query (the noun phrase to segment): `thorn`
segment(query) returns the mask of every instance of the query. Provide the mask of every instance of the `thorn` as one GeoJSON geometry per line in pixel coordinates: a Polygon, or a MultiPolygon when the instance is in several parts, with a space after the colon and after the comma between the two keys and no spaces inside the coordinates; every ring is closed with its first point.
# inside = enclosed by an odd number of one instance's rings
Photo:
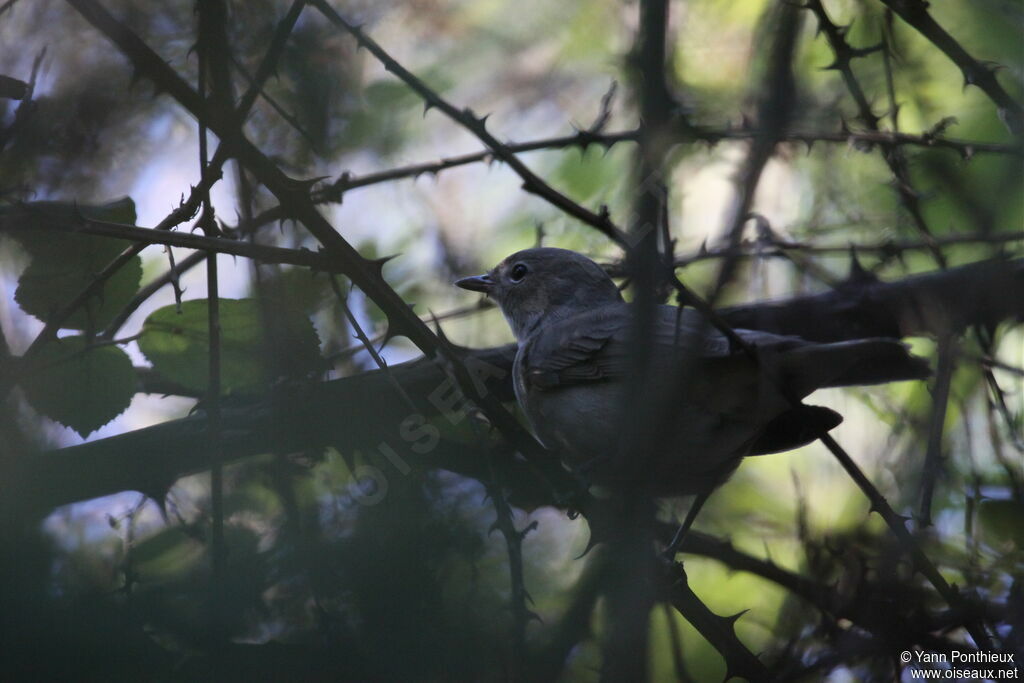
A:
{"type": "Polygon", "coordinates": [[[959,123],[958,119],[954,116],[946,116],[929,129],[923,134],[923,137],[929,140],[943,135],[948,128],[959,123]]]}
{"type": "Polygon", "coordinates": [[[433,311],[428,311],[435,328],[435,333],[441,345],[446,349],[450,351],[457,351],[458,347],[451,343],[444,332],[439,320],[433,311]]]}
{"type": "Polygon", "coordinates": [[[492,535],[496,531],[500,531],[500,524],[497,520],[488,528],[488,536],[492,535]]]}
{"type": "Polygon", "coordinates": [[[544,623],[542,618],[535,612],[531,610],[526,611],[527,620],[532,621],[534,620],[542,624],[544,623]]]}
{"type": "Polygon", "coordinates": [[[723,617],[729,625],[734,625],[739,619],[749,611],[749,609],[744,609],[734,614],[729,616],[723,617]]]}
{"type": "Polygon", "coordinates": [[[855,245],[850,244],[850,264],[849,273],[845,283],[856,284],[864,284],[870,282],[877,282],[877,277],[865,269],[860,262],[857,254],[855,245]]]}
{"type": "Polygon", "coordinates": [[[382,341],[380,349],[383,349],[386,344],[393,339],[403,334],[397,325],[392,322],[389,317],[388,322],[382,341]]]}
{"type": "Polygon", "coordinates": [[[393,259],[397,258],[401,254],[396,253],[394,254],[374,259],[368,259],[367,262],[370,267],[375,271],[378,276],[383,277],[383,266],[393,259]]]}
{"type": "Polygon", "coordinates": [[[528,534],[530,532],[536,530],[539,526],[539,522],[536,520],[534,520],[522,530],[519,533],[518,531],[520,539],[524,539],[528,534]]]}
{"type": "Polygon", "coordinates": [[[160,511],[162,517],[165,522],[169,520],[166,508],[167,504],[166,500],[171,488],[171,484],[161,482],[154,486],[150,485],[145,486],[141,492],[155,503],[160,511]]]}

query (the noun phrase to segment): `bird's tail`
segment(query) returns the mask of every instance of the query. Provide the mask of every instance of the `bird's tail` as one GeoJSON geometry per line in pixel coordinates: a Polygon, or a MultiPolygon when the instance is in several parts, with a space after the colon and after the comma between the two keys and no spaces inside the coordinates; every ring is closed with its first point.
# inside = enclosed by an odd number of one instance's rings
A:
{"type": "Polygon", "coordinates": [[[782,355],[781,366],[788,387],[802,397],[820,388],[876,384],[897,381],[928,378],[931,373],[928,363],[924,359],[910,354],[908,346],[900,341],[884,338],[870,338],[859,340],[826,344],[810,344],[785,351],[782,355]]]}

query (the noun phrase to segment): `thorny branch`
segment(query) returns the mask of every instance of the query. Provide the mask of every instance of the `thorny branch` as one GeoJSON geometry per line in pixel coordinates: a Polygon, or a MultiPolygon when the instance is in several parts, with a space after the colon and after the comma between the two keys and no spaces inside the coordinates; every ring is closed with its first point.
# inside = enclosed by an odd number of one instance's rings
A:
{"type": "Polygon", "coordinates": [[[888,7],[933,44],[958,66],[963,75],[965,86],[974,85],[981,89],[997,106],[999,115],[1009,131],[1015,135],[1024,134],[1024,108],[1006,92],[995,76],[996,69],[980,62],[968,53],[943,27],[938,24],[928,11],[928,3],[923,0],[880,0],[888,7]]]}
{"type": "Polygon", "coordinates": [[[251,258],[256,261],[269,264],[287,264],[331,272],[340,272],[341,266],[326,253],[306,250],[260,245],[222,237],[208,237],[191,233],[170,231],[157,228],[146,228],[91,219],[81,216],[69,223],[66,217],[49,215],[43,209],[24,207],[0,217],[0,231],[14,232],[25,229],[87,234],[137,242],[140,248],[156,244],[221,253],[251,258]]]}
{"type": "Polygon", "coordinates": [[[345,20],[324,0],[310,0],[330,22],[346,31],[383,64],[386,70],[396,75],[424,100],[426,108],[436,108],[477,136],[498,158],[507,164],[523,181],[523,190],[536,194],[570,215],[600,231],[617,244],[625,248],[628,244],[622,230],[613,223],[605,206],[596,213],[580,205],[553,188],[533,172],[513,153],[486,129],[486,116],[479,117],[469,109],[459,109],[444,99],[390,56],[383,48],[358,27],[345,20]]]}
{"type": "MultiPolygon", "coordinates": [[[[883,131],[851,131],[844,128],[833,132],[785,132],[779,136],[780,143],[800,143],[810,147],[817,143],[830,144],[845,144],[860,150],[867,150],[877,146],[884,150],[906,146],[947,149],[968,160],[979,154],[989,154],[1024,157],[1024,146],[1006,143],[992,143],[948,138],[932,132],[917,134],[883,131]]],[[[447,170],[475,163],[490,163],[500,159],[490,149],[481,151],[359,175],[346,171],[331,183],[313,190],[312,197],[315,203],[339,203],[348,191],[402,179],[413,179],[423,176],[435,176],[447,170]]],[[[576,147],[583,150],[595,145],[608,149],[620,142],[635,142],[638,134],[636,130],[602,133],[589,130],[580,130],[571,135],[546,138],[524,143],[507,143],[506,148],[514,155],[537,151],[551,151],[576,147]]],[[[677,134],[682,141],[699,142],[716,145],[724,141],[741,141],[763,137],[764,131],[754,127],[722,128],[689,126],[678,129],[677,134]]],[[[290,217],[280,205],[266,210],[254,218],[250,229],[290,217]]]]}
{"type": "MultiPolygon", "coordinates": [[[[849,92],[857,105],[859,119],[871,132],[880,133],[880,118],[874,113],[866,95],[852,68],[852,61],[858,57],[863,57],[879,50],[888,50],[888,46],[884,43],[866,48],[854,48],[845,40],[845,30],[832,22],[820,0],[807,0],[806,8],[812,11],[817,19],[819,30],[824,33],[835,55],[835,61],[827,68],[839,71],[849,92]]],[[[915,227],[929,247],[930,252],[940,267],[946,267],[946,258],[934,242],[933,232],[924,219],[919,199],[919,193],[912,184],[906,158],[901,147],[882,148],[882,155],[894,178],[895,189],[901,203],[911,218],[915,227]]]]}

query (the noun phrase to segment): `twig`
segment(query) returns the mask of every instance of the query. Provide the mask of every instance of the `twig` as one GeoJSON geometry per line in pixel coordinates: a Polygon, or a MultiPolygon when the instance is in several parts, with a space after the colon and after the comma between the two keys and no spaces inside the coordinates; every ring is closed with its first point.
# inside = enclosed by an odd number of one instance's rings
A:
{"type": "Polygon", "coordinates": [[[131,315],[147,300],[168,284],[172,284],[186,272],[204,261],[208,252],[204,251],[194,251],[172,267],[166,272],[138,290],[131,300],[117,313],[100,336],[104,338],[111,338],[117,333],[131,315]]]}
{"type": "Polygon", "coordinates": [[[752,682],[769,680],[771,678],[765,666],[736,636],[734,628],[735,622],[743,613],[725,617],[714,614],[696,595],[689,586],[686,573],[681,564],[665,562],[668,566],[664,568],[664,579],[666,583],[667,599],[712,645],[724,658],[727,667],[725,681],[734,676],[740,676],[752,682]]]}
{"type": "Polygon", "coordinates": [[[405,390],[397,380],[389,367],[366,334],[347,302],[347,298],[342,291],[335,275],[330,275],[330,285],[343,312],[356,337],[374,361],[379,369],[383,371],[391,384],[410,410],[417,413],[418,409],[405,390]]]}
{"type": "MultiPolygon", "coordinates": [[[[769,241],[745,242],[735,247],[728,245],[711,249],[703,248],[694,253],[677,257],[674,262],[675,267],[684,267],[700,261],[722,258],[731,254],[745,258],[785,256],[785,252],[794,251],[810,254],[825,255],[850,254],[851,245],[818,245],[803,241],[786,240],[773,236],[769,241]]],[[[948,235],[928,242],[921,240],[896,240],[890,239],[868,244],[859,244],[854,248],[858,254],[876,253],[886,256],[894,256],[906,251],[929,249],[934,245],[943,246],[978,244],[1004,244],[1012,242],[1024,241],[1024,234],[1016,232],[974,233],[948,235]]],[[[613,263],[606,266],[612,276],[624,276],[626,271],[622,263],[613,263]]]]}
{"type": "MultiPolygon", "coordinates": [[[[273,98],[261,87],[258,93],[271,107],[278,115],[303,137],[314,151],[318,151],[316,143],[312,137],[300,123],[296,117],[288,112],[273,98]]],[[[242,63],[232,56],[232,62],[238,72],[248,83],[253,84],[255,80],[242,63]]],[[[296,2],[302,2],[302,0],[296,0],[296,2]]]]}
{"type": "Polygon", "coordinates": [[[0,232],[25,229],[25,223],[17,221],[16,217],[32,219],[31,229],[42,229],[60,232],[80,233],[139,242],[144,246],[156,244],[228,254],[250,258],[263,263],[297,265],[330,272],[341,272],[341,266],[326,253],[306,250],[260,245],[222,237],[210,237],[182,232],[174,232],[95,220],[80,216],[70,221],[64,216],[52,216],[37,208],[25,208],[23,213],[15,211],[0,217],[0,232]]]}
{"type": "Polygon", "coordinates": [[[936,482],[942,467],[942,452],[943,436],[953,372],[957,355],[957,345],[952,334],[939,334],[938,349],[938,362],[932,396],[932,409],[930,419],[926,452],[922,468],[920,495],[919,524],[924,527],[932,525],[932,501],[936,482]]]}
{"type": "MultiPolygon", "coordinates": [[[[1024,147],[1016,144],[991,143],[946,138],[932,134],[915,135],[903,133],[840,130],[834,133],[818,132],[808,133],[790,132],[780,136],[780,142],[801,143],[809,146],[816,143],[845,144],[861,149],[870,146],[889,148],[901,146],[948,149],[956,152],[961,158],[969,159],[978,154],[991,154],[1024,157],[1024,147]]],[[[315,203],[340,202],[346,192],[396,180],[415,178],[425,175],[436,175],[446,170],[471,164],[499,160],[491,149],[450,157],[432,162],[418,163],[359,176],[345,171],[332,184],[313,190],[312,197],[315,203]]],[[[588,130],[581,130],[572,135],[547,138],[525,143],[507,143],[506,148],[514,154],[572,148],[585,149],[592,145],[599,145],[607,149],[620,142],[636,142],[638,130],[598,134],[588,130]]],[[[702,141],[713,145],[723,141],[747,140],[761,136],[763,132],[755,128],[707,128],[686,128],[684,132],[687,141],[702,141]]],[[[280,205],[264,211],[254,218],[252,228],[290,217],[280,205]]]]}
{"type": "Polygon", "coordinates": [[[846,451],[826,432],[818,437],[830,451],[870,501],[872,511],[877,512],[904,547],[905,551],[909,554],[917,571],[921,572],[949,605],[963,616],[966,628],[979,648],[985,650],[992,650],[991,640],[983,625],[978,623],[972,615],[974,611],[965,602],[959,591],[951,586],[921,549],[915,538],[906,528],[905,519],[895,512],[884,497],[863,473],[846,451]]]}
{"type": "MultiPolygon", "coordinates": [[[[441,313],[420,317],[425,322],[431,322],[438,323],[447,320],[462,318],[484,310],[492,309],[495,305],[490,299],[482,298],[476,303],[468,306],[459,307],[441,313]]],[[[342,349],[325,357],[329,363],[350,357],[360,352],[362,348],[351,347],[342,349]]],[[[369,338],[370,344],[378,344],[387,340],[386,331],[369,338]]]]}

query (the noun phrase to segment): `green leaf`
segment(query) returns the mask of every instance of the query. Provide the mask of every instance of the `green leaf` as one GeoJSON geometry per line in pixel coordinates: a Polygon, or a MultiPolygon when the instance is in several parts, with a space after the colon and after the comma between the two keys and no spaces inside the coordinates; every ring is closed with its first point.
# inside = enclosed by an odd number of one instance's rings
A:
{"type": "Polygon", "coordinates": [[[997,500],[989,499],[982,501],[979,507],[979,520],[986,533],[999,544],[1010,540],[1019,548],[1024,548],[1024,504],[1014,500],[997,500]]]}
{"type": "Polygon", "coordinates": [[[136,390],[136,380],[131,360],[122,349],[114,345],[92,346],[83,335],[56,339],[42,347],[32,360],[32,369],[21,385],[29,402],[35,410],[73,429],[84,437],[120,414],[128,407],[136,390]]]}
{"type": "MultiPolygon", "coordinates": [[[[319,351],[319,339],[311,322],[300,310],[278,309],[265,319],[257,302],[252,299],[220,299],[221,355],[221,379],[222,393],[253,393],[263,390],[278,377],[304,375],[324,368],[319,351]]],[[[180,314],[173,304],[153,312],[144,322],[139,347],[161,375],[191,389],[206,391],[208,383],[209,346],[208,323],[208,302],[204,299],[183,302],[180,314]]]]}
{"type": "MultiPolygon", "coordinates": [[[[132,243],[126,241],[80,234],[55,233],[48,230],[19,230],[12,233],[23,245],[31,257],[31,263],[21,276],[15,299],[24,310],[45,322],[83,291],[107,265],[132,243]]],[[[141,259],[136,255],[105,282],[100,292],[88,300],[62,324],[62,328],[99,330],[108,324],[138,290],[142,275],[141,259]]],[[[65,217],[70,223],[80,215],[97,220],[134,224],[136,217],[134,202],[128,197],[102,206],[82,206],[61,202],[39,202],[28,205],[33,209],[50,216],[65,217]]]]}

